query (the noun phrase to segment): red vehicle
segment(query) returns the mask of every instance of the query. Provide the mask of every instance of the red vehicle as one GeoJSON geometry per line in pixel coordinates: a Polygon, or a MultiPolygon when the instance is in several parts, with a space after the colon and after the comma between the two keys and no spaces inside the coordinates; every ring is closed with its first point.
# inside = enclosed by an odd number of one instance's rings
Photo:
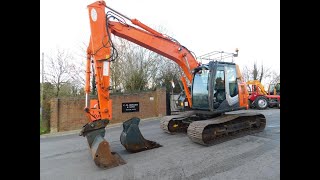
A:
{"type": "Polygon", "coordinates": [[[280,107],[280,82],[278,82],[274,84],[270,84],[268,90],[269,91],[265,91],[264,86],[257,80],[247,81],[249,95],[248,100],[249,98],[249,104],[251,108],[264,109],[266,109],[268,107],[272,107],[277,106],[279,109],[280,107]]]}

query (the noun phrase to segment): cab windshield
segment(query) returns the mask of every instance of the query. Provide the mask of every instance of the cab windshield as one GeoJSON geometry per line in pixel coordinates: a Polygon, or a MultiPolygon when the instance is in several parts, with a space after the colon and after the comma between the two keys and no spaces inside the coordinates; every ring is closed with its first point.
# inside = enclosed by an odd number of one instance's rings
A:
{"type": "Polygon", "coordinates": [[[208,84],[209,74],[209,70],[207,70],[203,69],[196,73],[193,80],[192,99],[192,107],[198,109],[209,109],[208,92],[209,89],[208,84]]]}

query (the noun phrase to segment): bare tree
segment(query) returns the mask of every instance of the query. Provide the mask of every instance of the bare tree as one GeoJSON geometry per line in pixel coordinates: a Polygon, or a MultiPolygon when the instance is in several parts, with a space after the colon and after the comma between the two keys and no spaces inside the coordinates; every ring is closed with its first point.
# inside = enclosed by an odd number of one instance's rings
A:
{"type": "Polygon", "coordinates": [[[55,88],[55,96],[58,97],[62,86],[67,83],[70,83],[72,80],[72,73],[73,75],[75,70],[75,66],[72,62],[73,58],[71,54],[65,50],[57,49],[52,55],[48,57],[49,61],[47,67],[45,77],[46,81],[51,83],[55,88]]]}
{"type": "MultiPolygon", "coordinates": [[[[82,60],[78,60],[73,63],[74,68],[70,72],[71,78],[70,82],[72,86],[73,95],[74,94],[83,94],[84,92],[85,82],[86,84],[85,79],[86,67],[85,60],[81,59],[82,60]]],[[[94,75],[93,77],[95,77],[94,75]]]]}
{"type": "Polygon", "coordinates": [[[254,62],[253,67],[248,66],[244,66],[243,71],[242,69],[242,74],[245,81],[254,80],[259,80],[261,82],[265,79],[271,77],[273,72],[272,71],[270,67],[267,67],[267,68],[262,64],[261,63],[261,68],[258,68],[257,62],[254,62]]]}
{"type": "Polygon", "coordinates": [[[120,92],[125,89],[123,89],[123,84],[124,72],[128,67],[126,69],[124,62],[126,61],[124,55],[125,57],[125,51],[126,53],[128,47],[128,43],[125,42],[125,40],[118,38],[116,38],[115,41],[116,41],[115,45],[118,52],[118,56],[116,60],[110,63],[110,79],[112,88],[114,91],[115,92],[120,92]]]}
{"type": "Polygon", "coordinates": [[[117,39],[116,44],[117,49],[118,53],[118,57],[116,61],[111,63],[111,80],[113,87],[117,89],[119,86],[123,86],[124,90],[130,92],[135,91],[139,91],[148,89],[153,85],[152,79],[157,71],[157,61],[160,55],[142,47],[125,40],[121,39],[117,39]]]}
{"type": "MultiPolygon", "coordinates": [[[[77,52],[75,53],[77,56],[77,60],[75,64],[76,69],[73,78],[73,84],[77,87],[77,91],[81,94],[85,93],[84,92],[84,88],[86,83],[86,78],[85,80],[86,74],[86,68],[87,50],[88,44],[83,42],[79,47],[77,52]]],[[[91,93],[92,95],[96,95],[96,86],[95,82],[94,67],[92,63],[91,66],[91,78],[90,76],[91,82],[91,93]]]]}
{"type": "Polygon", "coordinates": [[[162,86],[166,87],[167,92],[172,90],[172,86],[171,82],[173,81],[175,85],[173,89],[173,92],[176,93],[180,93],[182,90],[179,84],[181,84],[180,79],[182,71],[181,70],[179,66],[174,62],[166,58],[162,58],[159,62],[158,70],[157,74],[155,78],[155,84],[158,86],[162,86]]]}
{"type": "Polygon", "coordinates": [[[252,80],[251,76],[251,72],[249,67],[248,66],[244,66],[241,73],[242,73],[242,74],[244,81],[247,81],[252,80]]]}
{"type": "Polygon", "coordinates": [[[148,61],[145,56],[149,56],[146,53],[146,51],[147,50],[132,44],[128,50],[129,50],[125,55],[126,61],[124,61],[124,64],[126,64],[127,68],[124,72],[124,86],[127,91],[138,91],[145,90],[147,86],[148,80],[147,82],[148,74],[148,61]]]}
{"type": "Polygon", "coordinates": [[[273,73],[271,79],[270,84],[280,82],[280,73],[274,72],[273,73]]]}
{"type": "MultiPolygon", "coordinates": [[[[170,89],[172,79],[177,85],[179,80],[181,71],[179,67],[176,63],[161,55],[138,45],[123,39],[117,37],[112,40],[115,42],[118,52],[119,56],[116,61],[111,63],[111,80],[113,88],[123,87],[125,91],[137,91],[156,88],[158,86],[165,86],[170,89]]],[[[154,29],[158,29],[158,32],[167,33],[166,29],[160,26],[154,29]]],[[[176,85],[174,91],[181,91],[180,86],[176,85]]]]}

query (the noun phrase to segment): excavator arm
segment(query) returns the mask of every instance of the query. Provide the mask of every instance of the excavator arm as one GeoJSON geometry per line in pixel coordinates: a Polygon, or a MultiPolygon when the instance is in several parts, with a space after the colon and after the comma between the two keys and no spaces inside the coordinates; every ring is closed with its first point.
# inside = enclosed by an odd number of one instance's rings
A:
{"type": "Polygon", "coordinates": [[[85,106],[84,110],[90,122],[83,126],[80,135],[85,136],[87,139],[91,152],[94,161],[97,166],[103,168],[109,168],[121,165],[126,163],[117,153],[111,152],[109,144],[104,138],[105,134],[105,128],[111,119],[112,117],[112,102],[110,98],[110,62],[113,60],[114,56],[111,51],[111,44],[107,35],[108,35],[106,27],[105,12],[104,7],[105,3],[103,1],[99,1],[88,6],[89,10],[91,35],[87,52],[86,77],[86,84],[85,89],[86,95],[85,106]],[[93,73],[97,89],[98,99],[94,99],[90,100],[90,77],[93,70],[93,73]],[[91,64],[93,68],[91,70],[91,64]]]}
{"type": "Polygon", "coordinates": [[[148,32],[120,22],[108,21],[108,27],[113,34],[120,37],[139,45],[166,57],[171,60],[177,63],[181,68],[189,81],[192,81],[192,74],[191,70],[199,66],[199,64],[188,49],[181,45],[179,43],[165,37],[152,34],[148,32]]]}

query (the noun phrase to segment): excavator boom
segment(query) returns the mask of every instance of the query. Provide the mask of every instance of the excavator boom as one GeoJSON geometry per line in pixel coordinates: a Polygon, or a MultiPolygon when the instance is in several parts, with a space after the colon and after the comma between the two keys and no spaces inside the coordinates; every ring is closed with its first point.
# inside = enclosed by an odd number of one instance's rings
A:
{"type": "Polygon", "coordinates": [[[187,84],[192,82],[193,75],[192,74],[192,70],[200,66],[200,62],[198,62],[191,52],[186,47],[182,46],[179,42],[168,36],[162,34],[142,23],[136,19],[130,19],[127,17],[116,11],[120,15],[130,20],[130,22],[139,27],[135,27],[121,20],[115,21],[110,20],[118,17],[113,15],[114,14],[107,15],[107,26],[111,33],[117,36],[130,41],[143,47],[159,54],[177,63],[183,72],[181,76],[181,80],[186,94],[189,105],[192,106],[191,95],[187,84]],[[186,78],[188,81],[187,83],[186,78]]]}

